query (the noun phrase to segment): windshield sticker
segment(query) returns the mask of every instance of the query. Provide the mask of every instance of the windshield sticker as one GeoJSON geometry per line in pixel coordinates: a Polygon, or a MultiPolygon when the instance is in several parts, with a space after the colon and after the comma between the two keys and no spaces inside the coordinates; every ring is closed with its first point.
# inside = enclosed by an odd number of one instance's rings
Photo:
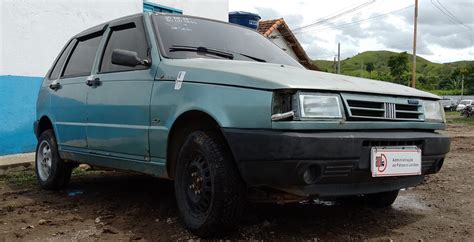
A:
{"type": "Polygon", "coordinates": [[[170,28],[173,30],[184,31],[192,31],[192,29],[183,27],[178,27],[174,26],[170,28]]]}
{"type": "Polygon", "coordinates": [[[177,76],[174,89],[176,90],[180,90],[186,73],[185,71],[180,71],[177,76]]]}
{"type": "Polygon", "coordinates": [[[166,16],[165,19],[168,22],[176,23],[187,24],[197,24],[197,22],[191,19],[186,17],[172,16],[166,16]]]}

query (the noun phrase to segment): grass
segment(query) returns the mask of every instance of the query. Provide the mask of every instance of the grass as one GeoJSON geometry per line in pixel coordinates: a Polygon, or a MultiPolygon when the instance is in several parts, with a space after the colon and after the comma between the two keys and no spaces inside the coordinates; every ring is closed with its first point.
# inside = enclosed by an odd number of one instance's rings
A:
{"type": "MultiPolygon", "coordinates": [[[[5,174],[0,176],[0,184],[7,184],[17,186],[26,186],[31,185],[36,183],[36,175],[34,171],[34,167],[32,167],[25,170],[17,171],[9,171],[5,174]]],[[[87,171],[80,169],[75,168],[72,173],[72,177],[79,177],[84,176],[90,174],[97,174],[101,172],[96,170],[87,171]]]]}
{"type": "MultiPolygon", "coordinates": [[[[341,60],[341,73],[345,75],[360,77],[385,81],[389,81],[394,79],[390,74],[390,70],[388,63],[391,56],[398,55],[399,53],[381,50],[383,51],[368,51],[360,53],[352,57],[341,60]],[[374,63],[374,69],[370,74],[366,69],[367,63],[374,63]]],[[[426,83],[420,82],[417,88],[442,96],[449,95],[459,95],[461,90],[429,90],[432,89],[436,89],[440,81],[445,79],[455,70],[459,68],[466,67],[473,64],[473,61],[462,61],[447,63],[435,63],[417,56],[417,75],[419,78],[424,77],[426,83]]],[[[314,65],[315,64],[323,71],[334,73],[335,72],[334,68],[335,66],[332,60],[313,60],[314,65]]],[[[408,64],[409,68],[411,68],[412,59],[410,54],[408,54],[409,59],[408,64]]],[[[403,78],[408,81],[409,70],[408,71],[403,78]]]]}
{"type": "Polygon", "coordinates": [[[431,93],[432,93],[439,96],[457,95],[461,95],[461,90],[423,90],[431,93]]]}
{"type": "Polygon", "coordinates": [[[474,125],[474,117],[471,117],[467,118],[463,116],[460,116],[460,112],[456,111],[451,111],[453,112],[446,112],[447,122],[448,123],[456,123],[463,124],[474,125]]]}
{"type": "MultiPolygon", "coordinates": [[[[379,51],[368,51],[360,53],[352,57],[341,60],[341,73],[346,74],[350,74],[351,72],[355,72],[355,74],[360,74],[361,70],[365,71],[366,64],[370,62],[375,65],[375,71],[379,71],[383,69],[388,71],[388,61],[390,57],[400,53],[381,50],[379,51]]],[[[427,75],[428,73],[437,75],[454,70],[455,68],[468,65],[472,61],[461,61],[441,64],[432,62],[421,57],[417,56],[417,73],[427,75]]],[[[314,60],[313,62],[324,71],[333,71],[333,60],[314,60]]],[[[408,54],[409,60],[408,66],[411,66],[412,59],[410,54],[408,54]]]]}
{"type": "Polygon", "coordinates": [[[467,118],[463,117],[457,117],[459,118],[455,118],[449,119],[446,121],[449,123],[458,123],[463,124],[474,125],[474,117],[467,118]]]}
{"type": "Polygon", "coordinates": [[[30,169],[21,171],[13,172],[8,172],[7,174],[0,176],[0,183],[4,183],[11,184],[17,186],[23,186],[32,184],[37,181],[36,180],[36,176],[34,170],[30,169]]]}

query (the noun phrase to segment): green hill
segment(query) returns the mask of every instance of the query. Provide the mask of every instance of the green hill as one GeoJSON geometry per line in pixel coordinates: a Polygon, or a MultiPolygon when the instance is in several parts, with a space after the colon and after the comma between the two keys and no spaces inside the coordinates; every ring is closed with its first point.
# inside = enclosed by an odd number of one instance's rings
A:
{"type": "MultiPolygon", "coordinates": [[[[390,68],[388,64],[390,57],[400,54],[395,52],[387,51],[367,51],[341,61],[341,74],[353,76],[358,76],[368,78],[401,83],[404,84],[410,80],[410,71],[406,73],[405,72],[403,80],[395,80],[390,74],[390,68]],[[373,71],[370,74],[366,69],[368,63],[373,63],[374,67],[373,71]]],[[[441,93],[436,90],[451,90],[448,92],[459,92],[453,89],[458,89],[456,83],[452,84],[453,80],[457,81],[456,72],[464,68],[474,70],[474,61],[460,61],[442,64],[432,62],[421,57],[417,56],[417,70],[418,88],[426,90],[432,90],[437,93],[441,93]],[[456,87],[448,87],[453,85],[456,87]]],[[[334,73],[335,71],[335,65],[333,61],[321,60],[314,60],[314,62],[322,71],[334,73]]],[[[408,66],[411,71],[412,64],[412,54],[407,54],[409,58],[408,66]]]]}

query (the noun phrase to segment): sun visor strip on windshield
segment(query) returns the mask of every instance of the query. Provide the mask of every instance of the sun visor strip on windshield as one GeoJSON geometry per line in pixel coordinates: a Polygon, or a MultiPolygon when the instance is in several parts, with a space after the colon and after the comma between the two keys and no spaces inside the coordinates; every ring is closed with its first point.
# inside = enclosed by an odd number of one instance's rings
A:
{"type": "Polygon", "coordinates": [[[81,41],[99,36],[103,34],[107,28],[108,26],[108,24],[103,24],[91,28],[84,31],[79,34],[78,34],[76,38],[80,41],[81,41]]]}
{"type": "Polygon", "coordinates": [[[132,23],[134,19],[137,19],[137,17],[141,17],[144,15],[140,14],[134,14],[136,15],[132,15],[124,17],[114,20],[111,22],[109,24],[110,27],[113,28],[117,26],[118,26],[130,23],[131,21],[132,23]]]}

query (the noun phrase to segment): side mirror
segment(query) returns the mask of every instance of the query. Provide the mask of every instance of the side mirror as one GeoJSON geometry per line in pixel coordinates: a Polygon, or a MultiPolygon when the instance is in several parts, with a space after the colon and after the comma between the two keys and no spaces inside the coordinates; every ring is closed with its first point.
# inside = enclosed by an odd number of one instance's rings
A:
{"type": "Polygon", "coordinates": [[[146,60],[141,60],[138,56],[137,52],[126,50],[118,49],[114,49],[112,53],[111,60],[112,63],[116,65],[120,65],[125,66],[134,67],[138,65],[143,65],[148,66],[150,61],[146,60]]]}

